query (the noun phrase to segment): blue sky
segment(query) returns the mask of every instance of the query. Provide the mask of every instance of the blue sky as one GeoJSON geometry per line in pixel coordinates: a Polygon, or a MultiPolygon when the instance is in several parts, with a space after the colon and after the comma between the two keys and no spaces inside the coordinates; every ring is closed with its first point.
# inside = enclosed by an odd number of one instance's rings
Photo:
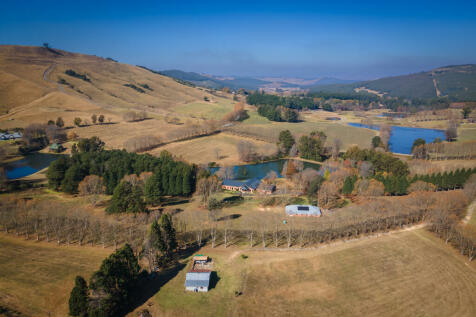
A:
{"type": "Polygon", "coordinates": [[[113,58],[125,63],[147,66],[156,69],[179,69],[220,75],[255,76],[293,76],[309,78],[328,76],[350,79],[368,79],[428,70],[435,67],[455,64],[476,63],[476,1],[333,1],[288,1],[118,1],[1,1],[0,6],[0,44],[37,45],[48,42],[55,48],[113,58]]]}

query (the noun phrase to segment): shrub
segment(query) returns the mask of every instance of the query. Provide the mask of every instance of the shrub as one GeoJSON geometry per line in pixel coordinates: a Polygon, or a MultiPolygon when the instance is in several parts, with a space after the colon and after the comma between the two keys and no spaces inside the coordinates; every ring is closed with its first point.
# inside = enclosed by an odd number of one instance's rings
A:
{"type": "Polygon", "coordinates": [[[84,81],[89,82],[90,82],[90,80],[87,76],[83,74],[77,73],[73,70],[71,69],[69,69],[65,71],[65,75],[66,74],[72,77],[78,78],[84,81]]]}
{"type": "Polygon", "coordinates": [[[147,118],[147,115],[145,111],[140,112],[130,111],[125,113],[124,112],[123,119],[127,122],[132,122],[139,121],[143,120],[147,118]]]}

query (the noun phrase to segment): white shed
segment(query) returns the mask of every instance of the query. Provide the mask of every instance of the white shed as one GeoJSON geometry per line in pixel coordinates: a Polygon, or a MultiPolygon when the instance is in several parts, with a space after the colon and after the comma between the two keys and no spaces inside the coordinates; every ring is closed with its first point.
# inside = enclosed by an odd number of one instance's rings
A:
{"type": "Polygon", "coordinates": [[[286,214],[289,216],[311,216],[320,217],[321,215],[321,211],[319,207],[310,205],[289,205],[285,207],[286,214]]]}

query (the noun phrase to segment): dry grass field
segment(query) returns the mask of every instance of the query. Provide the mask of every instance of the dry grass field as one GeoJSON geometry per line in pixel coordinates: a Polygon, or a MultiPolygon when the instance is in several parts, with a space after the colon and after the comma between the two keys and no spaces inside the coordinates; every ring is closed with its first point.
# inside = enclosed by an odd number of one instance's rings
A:
{"type": "MultiPolygon", "coordinates": [[[[153,135],[165,140],[167,133],[182,126],[165,123],[164,117],[177,117],[180,122],[208,119],[220,119],[233,109],[232,95],[220,92],[212,94],[201,88],[195,88],[180,84],[170,78],[153,73],[140,67],[119,63],[94,56],[36,47],[14,46],[2,45],[0,49],[0,102],[0,127],[5,128],[24,127],[31,123],[45,123],[60,116],[64,119],[66,126],[73,126],[74,117],[91,122],[91,114],[104,115],[108,124],[83,126],[72,130],[82,137],[100,136],[108,148],[122,148],[124,141],[136,136],[153,135]],[[146,111],[151,119],[133,123],[124,122],[122,115],[129,110],[146,111]],[[65,73],[69,69],[86,76],[90,80],[85,80],[65,73]],[[143,93],[125,85],[132,84],[142,89],[143,93]],[[65,80],[68,84],[58,84],[59,79],[65,80]],[[208,98],[208,102],[204,101],[204,97],[208,98]]],[[[272,122],[258,115],[254,107],[247,107],[249,118],[243,122],[235,124],[237,129],[251,133],[258,138],[269,142],[255,141],[251,140],[261,154],[270,154],[274,149],[274,144],[280,131],[289,128],[295,135],[306,134],[318,129],[327,133],[329,142],[336,138],[342,140],[344,150],[354,144],[364,147],[369,147],[371,137],[375,135],[375,131],[349,127],[342,123],[325,122],[325,117],[328,113],[323,112],[318,115],[304,115],[305,122],[297,123],[282,123],[272,122]]],[[[236,136],[222,135],[170,145],[164,148],[194,163],[206,163],[214,161],[224,164],[242,163],[237,159],[236,144],[241,139],[249,139],[236,136]],[[213,150],[217,147],[221,149],[222,158],[217,158],[213,150]],[[190,154],[196,149],[200,149],[199,154],[190,154]]]]}
{"type": "Polygon", "coordinates": [[[179,129],[181,126],[166,123],[164,120],[156,119],[150,119],[138,122],[128,122],[120,121],[112,124],[94,125],[73,128],[72,130],[78,135],[82,137],[88,137],[97,136],[105,142],[107,148],[113,149],[116,148],[123,148],[124,142],[131,138],[143,135],[151,135],[159,137],[159,139],[164,140],[166,139],[166,133],[175,129],[179,129]]]}
{"type": "Polygon", "coordinates": [[[271,121],[255,123],[257,120],[251,117],[252,121],[245,120],[242,124],[237,126],[233,130],[256,136],[256,137],[268,140],[277,140],[280,132],[283,130],[290,130],[293,134],[297,136],[310,133],[317,130],[325,132],[327,136],[328,143],[331,145],[334,139],[339,139],[342,143],[342,149],[344,150],[354,145],[364,148],[369,148],[371,143],[371,138],[377,134],[377,131],[353,127],[349,126],[344,123],[330,123],[317,120],[313,121],[307,121],[298,123],[276,122],[271,122],[271,121]]]}
{"type": "Polygon", "coordinates": [[[223,316],[377,316],[474,316],[476,312],[476,267],[474,263],[469,263],[454,250],[425,230],[420,229],[413,231],[401,232],[376,238],[348,242],[313,250],[271,251],[228,248],[205,248],[199,251],[214,258],[218,281],[210,292],[201,294],[184,292],[185,269],[166,284],[140,309],[147,308],[155,315],[174,316],[202,316],[206,315],[223,316]],[[235,297],[235,291],[242,291],[242,296],[235,297]],[[242,253],[249,258],[242,258],[242,253]]]}
{"type": "Polygon", "coordinates": [[[275,144],[227,134],[221,133],[221,134],[198,138],[191,140],[173,143],[163,146],[151,151],[152,154],[159,154],[161,150],[166,150],[178,157],[182,158],[187,161],[199,164],[206,164],[209,162],[216,162],[222,165],[231,165],[239,163],[243,163],[239,158],[239,154],[237,148],[237,144],[241,141],[246,141],[253,144],[258,153],[266,155],[271,155],[275,153],[277,148],[275,144]],[[216,148],[218,151],[218,157],[217,155],[216,148]]]}
{"type": "Polygon", "coordinates": [[[30,123],[45,121],[61,116],[65,119],[66,124],[71,124],[74,117],[89,118],[92,113],[101,113],[117,122],[123,111],[134,109],[146,111],[150,113],[161,113],[182,104],[202,101],[206,95],[211,101],[218,98],[198,89],[179,84],[170,78],[159,75],[139,67],[119,63],[94,56],[73,53],[57,50],[53,52],[41,47],[32,47],[1,45],[0,50],[0,102],[2,106],[0,120],[2,127],[23,127],[30,123]],[[71,69],[80,74],[85,74],[91,81],[87,81],[65,74],[66,69],[71,69]],[[152,89],[144,89],[144,94],[123,85],[132,84],[136,86],[146,85],[152,89]],[[61,85],[57,83],[61,77],[70,85],[61,85]]]}
{"type": "Polygon", "coordinates": [[[69,294],[74,284],[75,275],[81,275],[87,279],[98,269],[102,261],[112,250],[108,249],[72,246],[58,246],[52,243],[26,241],[22,238],[6,235],[2,233],[0,237],[0,305],[14,309],[28,316],[66,316],[68,312],[68,302],[69,294]]]}
{"type": "Polygon", "coordinates": [[[476,139],[476,124],[472,123],[472,124],[467,123],[462,125],[458,128],[458,141],[464,142],[467,141],[475,141],[476,139]]]}

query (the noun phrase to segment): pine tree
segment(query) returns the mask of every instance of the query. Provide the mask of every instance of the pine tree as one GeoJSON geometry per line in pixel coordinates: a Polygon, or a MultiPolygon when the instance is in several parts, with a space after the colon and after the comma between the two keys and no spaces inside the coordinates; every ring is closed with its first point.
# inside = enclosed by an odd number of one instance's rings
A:
{"type": "Polygon", "coordinates": [[[183,169],[179,169],[176,174],[175,181],[174,195],[181,195],[183,192],[183,169]]]}
{"type": "Polygon", "coordinates": [[[151,232],[150,237],[152,244],[153,247],[159,251],[163,253],[165,253],[167,249],[166,243],[165,243],[159,223],[156,221],[154,221],[151,226],[151,232]]]}
{"type": "Polygon", "coordinates": [[[445,173],[442,174],[444,175],[441,175],[439,174],[441,178],[441,182],[438,184],[440,184],[439,187],[444,190],[447,190],[448,188],[448,175],[445,171],[445,173]]]}
{"type": "Polygon", "coordinates": [[[70,294],[69,303],[69,315],[74,316],[86,316],[88,309],[88,301],[89,301],[87,284],[83,277],[79,276],[76,276],[75,285],[72,290],[70,294]]]}
{"type": "Polygon", "coordinates": [[[160,181],[160,175],[156,174],[154,174],[150,177],[149,177],[144,186],[144,191],[145,197],[147,202],[153,204],[159,204],[163,194],[161,190],[160,181]]]}
{"type": "Polygon", "coordinates": [[[182,187],[182,191],[183,195],[187,195],[191,194],[192,190],[191,181],[191,177],[192,173],[191,168],[187,167],[188,168],[184,168],[183,173],[182,187]]]}
{"type": "Polygon", "coordinates": [[[406,177],[404,176],[400,176],[398,182],[398,193],[399,195],[403,195],[407,194],[408,186],[409,188],[409,183],[406,177]]]}
{"type": "Polygon", "coordinates": [[[354,188],[354,185],[351,177],[347,176],[344,182],[344,184],[342,189],[342,193],[345,195],[350,195],[352,192],[354,188]]]}
{"type": "Polygon", "coordinates": [[[167,252],[166,250],[167,255],[171,255],[172,251],[176,249],[177,247],[177,243],[176,239],[175,230],[173,227],[172,218],[169,214],[163,214],[160,219],[160,223],[162,231],[163,236],[167,247],[167,252]]]}

